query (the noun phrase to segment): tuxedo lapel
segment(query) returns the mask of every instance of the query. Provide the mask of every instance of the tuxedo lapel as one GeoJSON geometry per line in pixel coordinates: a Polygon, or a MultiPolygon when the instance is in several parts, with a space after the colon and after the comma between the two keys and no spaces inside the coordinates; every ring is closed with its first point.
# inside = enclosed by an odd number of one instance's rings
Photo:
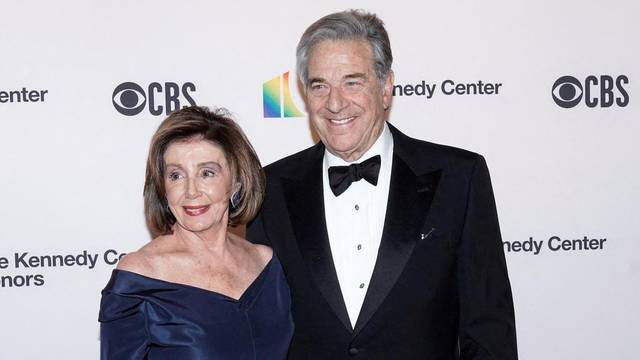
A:
{"type": "Polygon", "coordinates": [[[440,175],[440,171],[435,171],[420,175],[416,175],[398,153],[403,151],[395,151],[403,146],[396,135],[394,141],[394,155],[385,222],[383,232],[375,266],[367,293],[354,328],[354,337],[358,334],[377,310],[393,287],[404,268],[415,246],[421,235],[420,230],[426,219],[440,175]]]}
{"type": "Polygon", "coordinates": [[[349,332],[353,331],[351,325],[341,291],[334,265],[327,233],[324,206],[322,178],[322,161],[324,153],[324,147],[319,144],[311,150],[309,156],[299,177],[282,178],[282,184],[292,224],[300,252],[317,286],[328,303],[349,332]]]}

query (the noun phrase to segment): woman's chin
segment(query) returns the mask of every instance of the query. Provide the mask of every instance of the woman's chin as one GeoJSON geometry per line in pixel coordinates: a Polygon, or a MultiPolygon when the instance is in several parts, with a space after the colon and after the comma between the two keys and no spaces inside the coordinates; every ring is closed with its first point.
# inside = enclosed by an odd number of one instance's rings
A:
{"type": "Polygon", "coordinates": [[[224,224],[220,221],[187,221],[183,222],[178,222],[179,227],[183,230],[188,232],[199,233],[206,232],[213,229],[217,229],[222,227],[226,227],[226,224],[224,224]]]}

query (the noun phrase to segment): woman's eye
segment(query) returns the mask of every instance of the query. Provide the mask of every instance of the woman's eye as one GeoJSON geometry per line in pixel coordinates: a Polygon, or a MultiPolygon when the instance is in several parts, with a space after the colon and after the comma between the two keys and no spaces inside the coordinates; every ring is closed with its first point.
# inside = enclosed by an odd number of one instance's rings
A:
{"type": "Polygon", "coordinates": [[[216,175],[214,171],[208,169],[204,169],[206,170],[203,170],[202,175],[205,177],[212,177],[216,175]]]}
{"type": "Polygon", "coordinates": [[[182,175],[176,172],[173,172],[169,174],[168,178],[172,181],[176,181],[182,178],[182,175]]]}

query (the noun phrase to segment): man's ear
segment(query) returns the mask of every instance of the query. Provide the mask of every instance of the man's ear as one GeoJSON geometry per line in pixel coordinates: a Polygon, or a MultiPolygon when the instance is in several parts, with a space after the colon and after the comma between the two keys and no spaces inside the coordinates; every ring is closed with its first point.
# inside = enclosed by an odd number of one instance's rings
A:
{"type": "Polygon", "coordinates": [[[389,71],[386,77],[383,87],[383,106],[386,111],[389,107],[391,103],[392,94],[393,90],[394,78],[394,74],[393,70],[389,69],[389,71]]]}

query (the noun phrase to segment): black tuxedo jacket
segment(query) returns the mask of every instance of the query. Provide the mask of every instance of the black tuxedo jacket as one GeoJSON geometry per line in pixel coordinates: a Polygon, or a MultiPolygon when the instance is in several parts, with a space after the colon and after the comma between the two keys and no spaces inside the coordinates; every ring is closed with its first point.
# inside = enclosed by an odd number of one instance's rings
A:
{"type": "Polygon", "coordinates": [[[389,125],[395,142],[387,211],[380,247],[367,294],[354,329],[350,324],[333,263],[325,222],[322,180],[324,147],[322,143],[266,166],[267,192],[261,211],[247,229],[249,240],[271,245],[282,262],[291,291],[295,331],[289,352],[290,359],[475,359],[517,359],[513,304],[490,179],[485,161],[479,154],[413,139],[389,125]]]}

